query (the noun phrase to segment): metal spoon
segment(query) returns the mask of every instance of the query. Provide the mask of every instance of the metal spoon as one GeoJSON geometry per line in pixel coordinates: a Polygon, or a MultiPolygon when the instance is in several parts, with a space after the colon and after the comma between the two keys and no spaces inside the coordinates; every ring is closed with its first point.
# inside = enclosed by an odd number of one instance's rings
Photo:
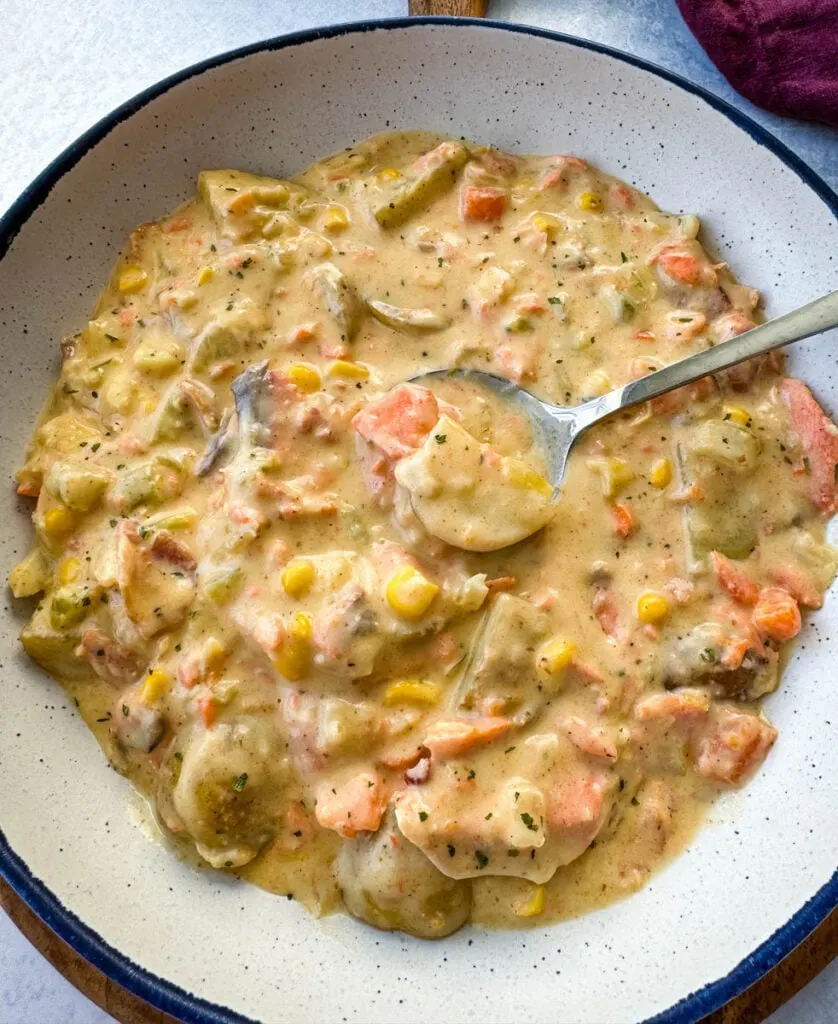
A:
{"type": "Polygon", "coordinates": [[[706,350],[695,354],[575,407],[564,407],[545,402],[509,381],[486,372],[470,369],[444,369],[425,372],[411,379],[413,383],[442,378],[456,378],[473,380],[518,405],[536,429],[536,435],[548,459],[548,477],[556,489],[564,480],[569,455],[577,439],[593,425],[616,412],[632,407],[787,344],[802,340],[838,326],[838,290],[706,350]]]}

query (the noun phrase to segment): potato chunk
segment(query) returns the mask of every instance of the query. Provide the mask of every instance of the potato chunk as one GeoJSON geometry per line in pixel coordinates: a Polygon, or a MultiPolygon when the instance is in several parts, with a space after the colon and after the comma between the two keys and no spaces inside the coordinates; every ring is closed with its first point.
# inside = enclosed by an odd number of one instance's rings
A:
{"type": "Polygon", "coordinates": [[[519,460],[498,456],[447,415],[442,415],[418,451],[400,461],[395,470],[396,481],[409,493],[414,511],[430,533],[449,544],[470,551],[492,551],[517,543],[543,527],[554,516],[553,487],[542,477],[519,460]]]}

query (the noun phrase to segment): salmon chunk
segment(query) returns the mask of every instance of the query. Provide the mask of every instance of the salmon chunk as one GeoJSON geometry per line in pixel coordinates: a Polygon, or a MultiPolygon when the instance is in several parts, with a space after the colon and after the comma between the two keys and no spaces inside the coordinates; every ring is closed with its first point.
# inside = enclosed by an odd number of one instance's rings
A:
{"type": "Polygon", "coordinates": [[[359,436],[377,447],[392,459],[399,459],[418,449],[439,418],[439,408],[436,398],[429,389],[406,382],[367,406],[353,418],[352,425],[359,436]]]}
{"type": "Polygon", "coordinates": [[[781,385],[781,393],[788,408],[793,429],[798,436],[803,450],[810,479],[809,493],[812,503],[822,511],[832,515],[836,510],[836,486],[835,475],[838,462],[838,427],[829,419],[803,382],[795,379],[785,379],[781,385]]]}

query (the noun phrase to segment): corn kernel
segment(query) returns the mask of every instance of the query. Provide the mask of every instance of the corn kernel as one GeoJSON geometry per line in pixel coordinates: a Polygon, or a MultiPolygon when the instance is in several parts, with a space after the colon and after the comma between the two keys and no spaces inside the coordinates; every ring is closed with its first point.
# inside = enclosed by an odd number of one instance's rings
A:
{"type": "Polygon", "coordinates": [[[140,267],[134,266],[127,266],[120,274],[118,280],[118,290],[123,294],[128,294],[135,293],[141,290],[147,282],[148,278],[147,272],[140,267]]]}
{"type": "Polygon", "coordinates": [[[602,493],[607,497],[614,497],[626,486],[635,479],[635,474],[629,465],[621,459],[609,457],[589,460],[587,464],[588,468],[600,474],[602,493]]]}
{"type": "Polygon", "coordinates": [[[751,415],[745,408],[733,406],[729,406],[724,408],[724,419],[727,421],[732,421],[740,426],[747,427],[751,425],[752,419],[751,415]]]}
{"type": "Polygon", "coordinates": [[[369,375],[369,369],[361,364],[351,362],[343,360],[336,360],[329,364],[326,374],[330,377],[342,377],[354,379],[366,379],[369,375]]]}
{"type": "Polygon", "coordinates": [[[641,622],[653,624],[662,621],[668,614],[670,609],[669,602],[665,596],[653,591],[645,591],[637,600],[637,617],[641,622]]]}
{"type": "Polygon", "coordinates": [[[222,667],[227,659],[227,652],[221,642],[217,637],[212,636],[207,638],[207,640],[201,652],[201,656],[206,667],[207,672],[218,672],[222,667]]]}
{"type": "Polygon", "coordinates": [[[172,681],[169,673],[161,669],[153,669],[146,677],[142,686],[140,696],[143,703],[147,705],[151,705],[162,699],[168,692],[171,686],[172,681]]]}
{"type": "Polygon", "coordinates": [[[401,617],[411,621],[421,619],[428,610],[439,591],[439,587],[428,579],[412,565],[405,565],[393,574],[387,583],[385,592],[388,605],[401,617]]]}
{"type": "Polygon", "coordinates": [[[294,598],[300,598],[310,589],[315,577],[315,567],[309,559],[303,558],[294,558],[284,568],[281,575],[281,582],[287,594],[294,598]]]}
{"type": "Polygon", "coordinates": [[[401,680],[388,685],[384,693],[383,702],[386,706],[394,706],[406,703],[433,705],[439,701],[440,693],[440,687],[435,683],[419,680],[401,680]]]}
{"type": "Polygon", "coordinates": [[[577,650],[576,646],[573,642],[563,638],[555,637],[543,645],[538,656],[538,666],[552,676],[557,676],[572,664],[577,650]]]}
{"type": "Polygon", "coordinates": [[[313,633],[313,627],[311,618],[307,615],[303,613],[297,613],[294,617],[290,632],[293,637],[304,640],[311,640],[313,633]]]}
{"type": "Polygon", "coordinates": [[[650,473],[650,483],[655,487],[659,489],[664,489],[669,485],[672,479],[672,466],[669,458],[664,458],[656,461],[652,466],[650,473]]]}
{"type": "Polygon", "coordinates": [[[521,489],[532,490],[547,498],[552,498],[554,487],[542,476],[524,462],[511,458],[505,458],[502,464],[502,475],[512,485],[521,489]]]}
{"type": "Polygon", "coordinates": [[[537,884],[528,900],[517,907],[516,911],[516,915],[520,917],[531,917],[538,916],[543,912],[545,904],[545,887],[537,884]]]}
{"type": "Polygon", "coordinates": [[[72,512],[64,506],[58,506],[48,510],[44,515],[44,529],[47,534],[52,537],[61,537],[71,532],[75,525],[75,518],[72,512]]]}
{"type": "Polygon", "coordinates": [[[349,225],[349,220],[345,210],[339,206],[334,206],[328,208],[324,216],[323,223],[324,230],[333,231],[341,231],[346,229],[349,225]]]}
{"type": "Polygon", "coordinates": [[[197,278],[197,285],[202,286],[210,282],[214,276],[214,270],[208,266],[204,266],[199,272],[197,278]]]}
{"type": "Polygon", "coordinates": [[[312,626],[310,618],[302,614],[297,614],[294,618],[288,635],[284,640],[278,652],[274,655],[273,662],[278,671],[291,683],[303,679],[310,671],[312,659],[312,648],[311,644],[312,626]]]}
{"type": "Polygon", "coordinates": [[[587,211],[598,212],[602,210],[603,206],[602,198],[599,194],[591,192],[585,192],[580,195],[578,203],[580,208],[587,211]]]}
{"type": "Polygon", "coordinates": [[[377,180],[381,183],[385,183],[394,181],[403,176],[401,174],[398,170],[391,168],[385,168],[378,172],[376,176],[377,180]]]}
{"type": "Polygon", "coordinates": [[[287,371],[287,376],[300,392],[307,394],[313,393],[320,389],[322,381],[319,371],[314,367],[307,364],[299,363],[291,366],[287,371]]]}
{"type": "Polygon", "coordinates": [[[58,574],[60,583],[64,585],[72,583],[78,578],[81,568],[81,564],[79,560],[73,557],[69,557],[62,560],[59,566],[58,574]]]}
{"type": "Polygon", "coordinates": [[[537,230],[546,234],[550,234],[556,231],[559,225],[558,219],[553,215],[538,213],[531,218],[531,225],[537,230]]]}

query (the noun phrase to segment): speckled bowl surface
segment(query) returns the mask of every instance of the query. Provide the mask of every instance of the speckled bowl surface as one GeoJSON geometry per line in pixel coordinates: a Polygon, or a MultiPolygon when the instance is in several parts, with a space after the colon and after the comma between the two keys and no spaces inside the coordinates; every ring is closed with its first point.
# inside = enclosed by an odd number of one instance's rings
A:
{"type": "MultiPolygon", "coordinates": [[[[70,943],[130,989],[187,1021],[427,1021],[632,1022],[647,1019],[693,1022],[735,994],[784,956],[836,903],[838,896],[838,689],[833,676],[838,646],[838,602],[833,594],[807,625],[780,689],[766,704],[781,739],[748,789],[722,798],[690,849],[632,898],[568,924],[517,932],[463,931],[437,944],[376,932],[341,914],[316,922],[299,906],[208,870],[200,873],[179,862],[137,827],[128,784],[113,772],[58,686],[27,662],[16,642],[23,615],[8,597],[2,612],[2,712],[0,720],[0,868],[20,894],[70,943]]],[[[665,209],[697,213],[739,278],[764,290],[768,314],[777,314],[838,286],[838,197],[774,139],[722,103],[638,61],[547,32],[490,23],[416,20],[352,26],[274,40],[185,71],[137,98],[90,131],[39,178],[0,225],[0,320],[3,360],[0,382],[0,478],[10,482],[57,364],[59,337],[82,324],[130,228],[168,212],[192,192],[196,173],[204,167],[233,166],[281,176],[384,128],[430,128],[520,151],[577,153],[648,192],[665,209]]],[[[832,411],[838,411],[837,338],[824,337],[796,348],[790,361],[832,411]]],[[[25,553],[31,536],[28,518],[5,486],[0,551],[3,574],[25,553]]]]}

